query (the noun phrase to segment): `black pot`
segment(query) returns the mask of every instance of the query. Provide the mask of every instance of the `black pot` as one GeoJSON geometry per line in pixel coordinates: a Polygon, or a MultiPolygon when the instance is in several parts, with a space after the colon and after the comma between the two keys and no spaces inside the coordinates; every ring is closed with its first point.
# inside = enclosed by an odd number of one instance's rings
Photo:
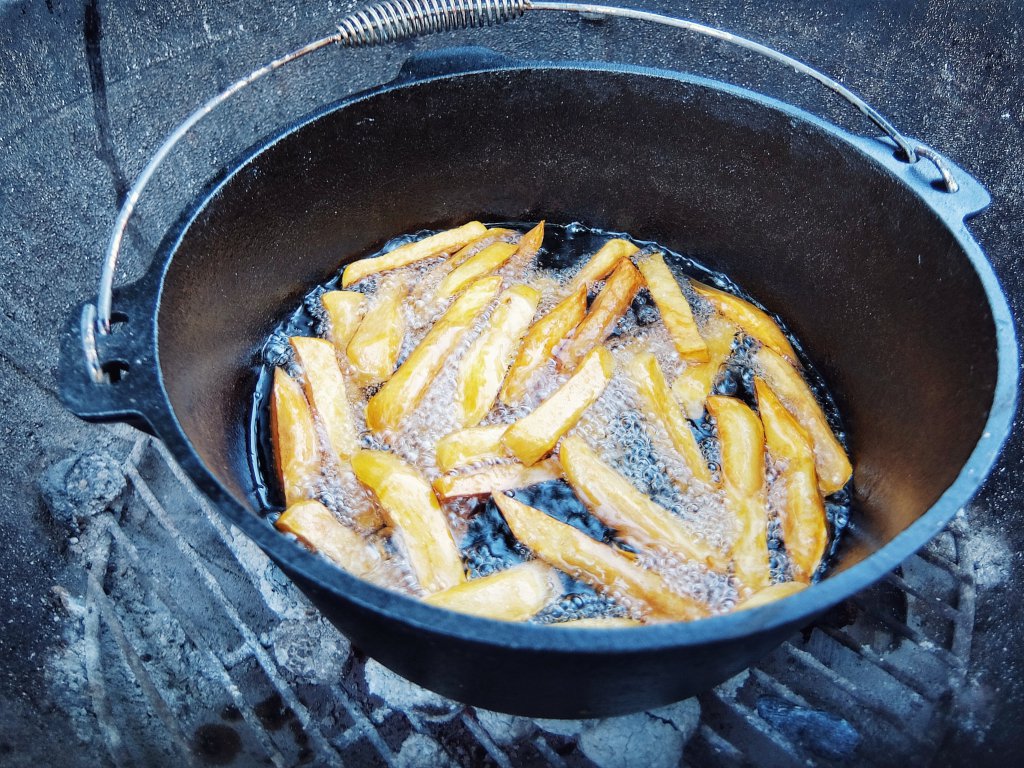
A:
{"type": "Polygon", "coordinates": [[[107,370],[128,370],[118,383],[93,384],[83,359],[78,318],[70,323],[62,358],[62,396],[70,409],[86,420],[130,420],[159,435],[196,484],[228,519],[248,534],[356,645],[405,677],[455,699],[506,712],[552,717],[605,716],[660,705],[701,691],[740,671],[820,613],[879,579],[940,531],[981,484],[1010,428],[1017,386],[1017,351],[1008,307],[990,267],[963,222],[988,204],[988,193],[957,167],[958,193],[942,191],[926,163],[905,164],[889,142],[855,137],[802,111],[753,93],[697,77],[610,65],[516,63],[461,49],[417,60],[391,85],[336,104],[252,151],[168,237],[145,278],[115,294],[120,331],[104,338],[100,353],[107,370]],[[726,273],[781,316],[802,341],[832,389],[849,430],[857,491],[852,522],[828,579],[803,593],[765,608],[695,622],[619,630],[562,630],[502,623],[450,613],[354,579],[276,532],[258,512],[246,448],[246,429],[260,347],[271,330],[310,287],[338,270],[342,256],[364,256],[398,233],[468,221],[541,219],[573,221],[653,239],[726,273]]]}

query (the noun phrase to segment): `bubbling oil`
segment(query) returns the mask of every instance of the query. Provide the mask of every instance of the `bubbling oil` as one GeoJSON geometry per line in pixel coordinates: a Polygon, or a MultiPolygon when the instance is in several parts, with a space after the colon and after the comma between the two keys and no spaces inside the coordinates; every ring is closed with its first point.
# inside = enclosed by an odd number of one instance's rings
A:
{"type": "MultiPolygon", "coordinates": [[[[605,343],[615,359],[615,374],[602,394],[569,433],[579,435],[637,489],[680,518],[694,534],[725,551],[735,539],[735,521],[719,488],[696,482],[661,425],[643,416],[635,390],[625,373],[627,360],[640,349],[653,353],[669,382],[685,368],[646,288],[641,288],[605,343]]],[[[542,296],[535,317],[540,317],[567,296],[569,283],[589,257],[611,238],[624,238],[643,250],[659,250],[682,286],[701,331],[714,321],[712,309],[682,278],[692,278],[756,303],[727,277],[687,257],[649,242],[572,223],[562,226],[546,224],[543,247],[529,264],[512,258],[495,273],[502,278],[502,290],[521,283],[536,287],[542,296]]],[[[494,300],[457,345],[415,409],[397,429],[371,434],[365,424],[365,405],[380,386],[357,388],[343,355],[340,360],[349,385],[351,413],[363,447],[391,451],[417,468],[429,482],[440,474],[434,449],[441,438],[460,428],[456,403],[456,378],[461,357],[488,324],[494,300]]],[[[659,549],[635,550],[589,511],[564,480],[553,480],[510,492],[515,498],[629,555],[638,566],[659,573],[671,589],[707,604],[713,614],[729,612],[740,599],[734,579],[659,549]]],[[[320,302],[323,292],[339,288],[340,274],[311,290],[266,340],[258,365],[249,422],[249,456],[258,502],[272,520],[281,512],[283,500],[274,469],[269,408],[273,369],[281,365],[294,377],[302,374],[288,341],[290,336],[329,336],[329,321],[320,302]]],[[[327,461],[307,494],[322,501],[341,521],[376,542],[384,558],[373,579],[386,587],[412,595],[423,594],[401,550],[372,524],[376,502],[349,469],[327,461]]],[[[470,579],[490,575],[532,558],[530,551],[517,541],[491,498],[462,497],[441,502],[470,579]]],[[[381,287],[397,279],[409,287],[402,309],[405,331],[397,364],[408,357],[454,300],[436,298],[437,289],[449,268],[446,255],[366,278],[348,289],[364,293],[370,306],[381,287]]],[[[626,597],[561,574],[564,594],[531,619],[546,625],[580,618],[621,617],[644,618],[644,607],[626,597]]],[[[754,382],[758,341],[739,333],[715,379],[711,393],[737,397],[756,409],[754,382]]],[[[782,468],[766,455],[769,563],[773,582],[788,580],[792,574],[782,538],[780,518],[786,502],[782,468]]],[[[498,401],[480,424],[509,424],[529,413],[569,378],[556,367],[557,346],[549,363],[534,374],[525,397],[512,407],[498,401]]],[[[772,315],[801,357],[804,376],[842,444],[846,438],[834,401],[795,337],[772,315]]],[[[849,518],[852,490],[850,485],[825,499],[831,546],[813,578],[824,574],[849,518]]],[[[721,474],[714,421],[706,414],[693,422],[698,443],[717,481],[721,474]]],[[[434,233],[423,231],[391,240],[375,256],[434,233]]],[[[468,471],[511,461],[507,459],[489,459],[459,470],[468,471]]],[[[519,222],[489,224],[523,233],[530,227],[519,222]]],[[[589,288],[588,305],[602,288],[600,281],[589,288]]],[[[512,243],[519,234],[501,236],[512,243]]]]}

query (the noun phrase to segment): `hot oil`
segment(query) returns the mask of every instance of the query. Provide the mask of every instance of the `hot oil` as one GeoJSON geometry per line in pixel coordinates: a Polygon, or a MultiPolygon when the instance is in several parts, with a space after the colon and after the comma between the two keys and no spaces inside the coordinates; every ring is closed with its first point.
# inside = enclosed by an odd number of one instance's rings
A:
{"type": "MultiPolygon", "coordinates": [[[[694,533],[725,550],[734,539],[734,522],[720,490],[695,482],[662,427],[643,417],[634,387],[625,374],[627,360],[641,348],[654,354],[670,383],[684,368],[648,292],[642,288],[605,343],[616,360],[616,373],[606,389],[573,430],[638,489],[681,518],[694,533]]],[[[651,243],[573,223],[565,226],[546,224],[543,247],[531,264],[518,263],[515,256],[495,273],[503,277],[502,290],[526,282],[541,291],[538,318],[566,296],[568,283],[590,255],[615,236],[632,241],[639,247],[662,252],[677,278],[690,277],[751,300],[735,283],[692,260],[651,243]]],[[[365,448],[389,450],[416,466],[429,482],[439,475],[434,451],[438,440],[459,427],[454,395],[460,359],[488,323],[494,301],[457,346],[415,410],[396,431],[374,436],[365,430],[365,403],[380,387],[356,388],[347,370],[351,410],[365,448]]],[[[588,511],[566,482],[559,479],[512,492],[516,498],[630,555],[639,566],[659,572],[674,589],[707,603],[714,614],[732,610],[740,596],[732,579],[663,551],[635,551],[588,511]]],[[[269,416],[270,385],[274,366],[283,366],[293,375],[300,374],[287,340],[289,336],[328,336],[328,322],[319,303],[323,291],[339,289],[340,275],[308,292],[302,304],[275,329],[264,348],[251,410],[249,447],[256,492],[262,507],[275,516],[282,506],[274,469],[269,416]]],[[[443,503],[470,578],[488,575],[531,558],[529,551],[516,540],[491,499],[467,497],[443,503]]],[[[310,494],[324,502],[342,522],[381,542],[387,559],[376,581],[414,596],[420,592],[401,554],[401,547],[363,523],[376,503],[346,467],[327,466],[310,494]]],[[[370,277],[348,289],[363,292],[370,303],[385,280],[403,280],[409,290],[403,309],[406,331],[399,357],[400,365],[454,301],[436,298],[437,287],[451,268],[446,258],[434,258],[396,271],[370,277]]],[[[564,595],[533,619],[542,623],[603,616],[643,616],[642,609],[619,596],[605,594],[563,573],[564,595]]],[[[755,341],[740,334],[733,342],[731,354],[714,379],[713,393],[736,397],[756,408],[753,388],[755,341]]],[[[481,424],[508,424],[530,412],[569,378],[553,361],[534,375],[524,401],[513,406],[497,403],[481,424]]],[[[789,568],[777,513],[783,507],[784,489],[779,470],[768,457],[769,552],[773,582],[789,579],[789,568]]],[[[831,545],[816,578],[824,572],[850,516],[850,486],[825,499],[831,545]]],[[[835,403],[797,341],[787,333],[803,363],[805,376],[842,443],[846,442],[835,403]]],[[[714,474],[720,472],[714,423],[706,413],[694,422],[695,434],[714,474]]],[[[713,312],[681,281],[702,331],[713,312]]],[[[381,253],[433,233],[422,232],[390,241],[381,253]]],[[[492,224],[525,232],[532,224],[492,224]]],[[[589,303],[601,288],[600,282],[590,292],[589,303]]]]}

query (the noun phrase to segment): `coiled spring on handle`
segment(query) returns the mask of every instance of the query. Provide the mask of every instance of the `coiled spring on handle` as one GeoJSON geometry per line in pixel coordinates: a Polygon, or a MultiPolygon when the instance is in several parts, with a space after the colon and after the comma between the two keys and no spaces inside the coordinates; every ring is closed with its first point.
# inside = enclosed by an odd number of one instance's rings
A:
{"type": "Polygon", "coordinates": [[[493,25],[520,17],[531,8],[531,0],[387,0],[350,15],[338,23],[338,43],[349,46],[373,46],[428,34],[493,25]]]}

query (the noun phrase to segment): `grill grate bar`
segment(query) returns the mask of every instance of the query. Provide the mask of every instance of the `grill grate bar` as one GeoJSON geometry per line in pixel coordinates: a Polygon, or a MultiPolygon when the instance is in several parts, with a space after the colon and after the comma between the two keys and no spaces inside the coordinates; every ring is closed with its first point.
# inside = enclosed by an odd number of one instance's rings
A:
{"type": "Polygon", "coordinates": [[[686,749],[687,763],[700,766],[713,764],[724,766],[741,766],[747,763],[741,750],[708,725],[702,722],[686,749]]]}
{"type": "Polygon", "coordinates": [[[926,610],[937,613],[944,619],[955,622],[959,619],[960,615],[958,610],[933,596],[929,596],[894,572],[891,572],[884,577],[883,581],[918,599],[926,610]]]}
{"type": "Polygon", "coordinates": [[[378,732],[376,728],[361,707],[356,706],[347,692],[336,684],[329,689],[355,723],[350,730],[357,731],[360,735],[365,736],[388,765],[393,765],[395,756],[378,732]]]}
{"type": "MultiPolygon", "coordinates": [[[[464,725],[474,736],[487,752],[501,768],[513,768],[509,758],[498,747],[482,727],[472,718],[463,713],[460,718],[464,725]]],[[[414,727],[420,730],[422,726],[418,722],[418,717],[414,720],[410,716],[410,720],[414,722],[414,727]]]]}
{"type": "Polygon", "coordinates": [[[770,768],[774,766],[787,766],[799,765],[801,761],[796,756],[798,752],[795,746],[784,736],[762,719],[754,710],[737,700],[724,695],[716,689],[699,697],[702,709],[712,716],[714,722],[710,724],[723,740],[732,742],[741,741],[746,747],[740,751],[748,754],[757,754],[759,768],[770,768]],[[730,739],[734,735],[739,739],[730,739]]]}
{"type": "Polygon", "coordinates": [[[964,668],[964,662],[949,651],[927,638],[919,631],[902,622],[897,620],[878,611],[872,606],[864,601],[860,595],[855,595],[850,599],[864,614],[882,623],[889,629],[896,634],[915,643],[920,648],[938,657],[950,667],[961,672],[964,668]]]}

